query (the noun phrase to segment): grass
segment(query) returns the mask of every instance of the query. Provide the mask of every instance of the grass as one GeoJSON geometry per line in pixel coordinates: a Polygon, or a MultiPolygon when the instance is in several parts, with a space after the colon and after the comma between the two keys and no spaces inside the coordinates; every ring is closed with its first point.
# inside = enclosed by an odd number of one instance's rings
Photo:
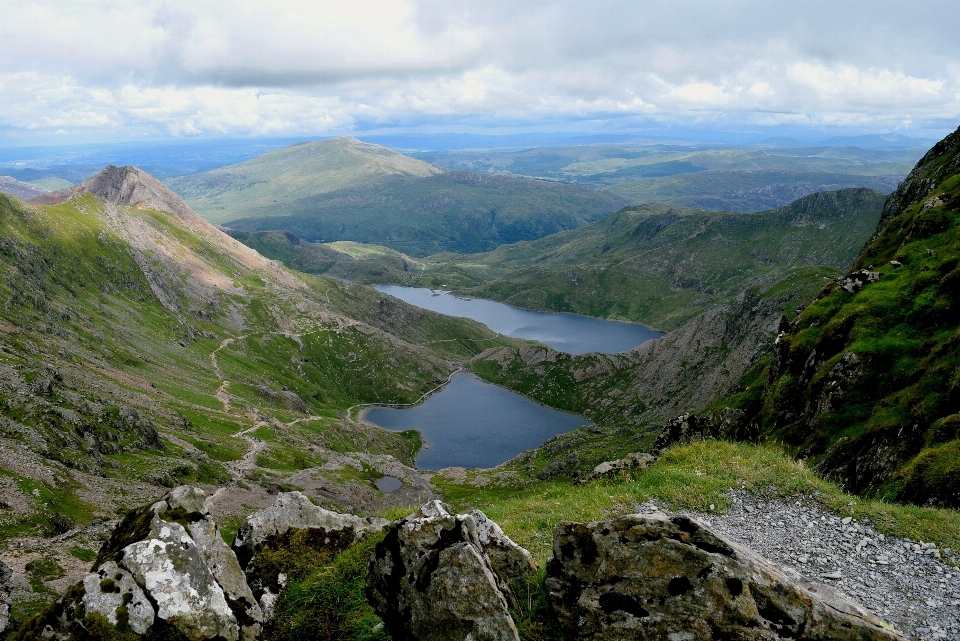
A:
{"type": "Polygon", "coordinates": [[[864,500],[841,491],[836,485],[822,479],[783,449],[773,445],[762,446],[722,441],[707,441],[667,450],[660,459],[645,471],[624,474],[618,478],[580,485],[565,481],[544,482],[522,490],[507,488],[488,489],[446,484],[440,479],[435,479],[447,502],[459,511],[478,508],[499,524],[510,537],[531,551],[542,566],[550,557],[554,527],[561,520],[586,522],[606,519],[618,514],[633,513],[635,504],[654,499],[672,509],[684,509],[708,513],[712,504],[716,513],[724,513],[729,507],[727,489],[740,488],[770,498],[788,498],[802,495],[818,502],[836,514],[871,519],[885,535],[937,542],[942,547],[960,548],[960,513],[954,510],[896,504],[877,500],[864,500]]]}

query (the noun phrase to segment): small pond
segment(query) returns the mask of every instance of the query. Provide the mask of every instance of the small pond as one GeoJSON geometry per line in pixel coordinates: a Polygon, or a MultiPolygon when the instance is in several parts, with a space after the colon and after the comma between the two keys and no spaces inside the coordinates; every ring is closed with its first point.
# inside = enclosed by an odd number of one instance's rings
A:
{"type": "Polygon", "coordinates": [[[426,444],[417,457],[417,468],[436,471],[445,467],[488,468],[508,460],[523,451],[537,447],[551,437],[589,423],[586,418],[542,406],[521,395],[482,381],[471,374],[461,373],[454,376],[448,384],[421,404],[410,408],[372,407],[363,414],[366,421],[386,429],[398,431],[414,429],[420,432],[426,444]]]}
{"type": "Polygon", "coordinates": [[[617,353],[631,349],[651,339],[659,338],[662,334],[642,324],[600,319],[575,314],[538,312],[516,308],[490,300],[460,298],[448,292],[392,285],[380,285],[377,290],[419,307],[452,316],[471,318],[488,326],[491,330],[507,336],[539,341],[559,351],[574,354],[582,354],[592,352],[617,353]]]}
{"type": "Polygon", "coordinates": [[[383,476],[375,481],[375,485],[380,492],[388,493],[392,492],[402,487],[403,483],[400,479],[390,476],[383,476]]]}

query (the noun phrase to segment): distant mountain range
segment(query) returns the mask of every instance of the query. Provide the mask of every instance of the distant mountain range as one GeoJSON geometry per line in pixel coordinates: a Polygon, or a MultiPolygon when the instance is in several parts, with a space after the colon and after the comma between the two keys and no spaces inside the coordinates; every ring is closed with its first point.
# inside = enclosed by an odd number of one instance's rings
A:
{"type": "Polygon", "coordinates": [[[388,245],[413,255],[426,255],[441,251],[472,252],[492,249],[502,244],[538,238],[596,220],[627,203],[615,195],[586,187],[507,176],[494,176],[463,172],[449,172],[382,147],[345,137],[284,148],[238,165],[168,181],[202,216],[240,231],[287,230],[311,241],[347,240],[388,245]]]}

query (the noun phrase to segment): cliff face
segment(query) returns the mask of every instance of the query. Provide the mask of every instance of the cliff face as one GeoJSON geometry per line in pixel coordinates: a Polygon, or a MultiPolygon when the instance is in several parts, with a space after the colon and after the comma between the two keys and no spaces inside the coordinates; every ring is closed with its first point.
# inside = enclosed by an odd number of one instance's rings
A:
{"type": "Polygon", "coordinates": [[[796,448],[802,457],[813,459],[821,472],[851,490],[916,502],[960,506],[960,274],[960,128],[931,149],[886,202],[877,232],[864,249],[849,276],[827,286],[777,341],[767,383],[757,417],[762,436],[775,437],[796,448]]]}

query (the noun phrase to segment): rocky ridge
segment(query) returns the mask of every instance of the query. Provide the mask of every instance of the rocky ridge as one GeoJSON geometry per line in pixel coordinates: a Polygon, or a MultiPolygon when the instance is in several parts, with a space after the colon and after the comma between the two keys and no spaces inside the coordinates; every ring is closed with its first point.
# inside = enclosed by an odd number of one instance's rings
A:
{"type": "MultiPolygon", "coordinates": [[[[635,505],[636,513],[594,523],[560,522],[556,531],[546,586],[553,610],[568,639],[657,639],[682,632],[686,639],[824,639],[893,640],[902,638],[933,640],[960,638],[960,572],[946,563],[953,551],[878,535],[870,524],[828,514],[811,497],[772,501],[731,488],[732,507],[726,515],[671,514],[651,502],[635,505]]],[[[188,486],[175,489],[159,501],[130,512],[102,547],[91,571],[50,608],[17,632],[17,641],[38,638],[73,641],[104,633],[104,624],[140,639],[163,633],[175,639],[233,641],[260,639],[261,626],[278,594],[256,604],[248,583],[259,553],[301,531],[317,550],[345,550],[367,535],[382,536],[369,561],[366,595],[395,639],[517,639],[511,588],[537,572],[532,557],[480,511],[454,515],[438,500],[426,504],[409,516],[391,523],[323,510],[298,493],[280,494],[272,507],[249,516],[232,548],[248,555],[245,574],[208,513],[209,501],[202,491],[188,486]]],[[[4,569],[0,588],[10,581],[4,569]]]]}
{"type": "Polygon", "coordinates": [[[23,200],[28,200],[46,192],[47,190],[28,183],[17,180],[9,176],[0,176],[0,192],[8,194],[23,200]]]}

